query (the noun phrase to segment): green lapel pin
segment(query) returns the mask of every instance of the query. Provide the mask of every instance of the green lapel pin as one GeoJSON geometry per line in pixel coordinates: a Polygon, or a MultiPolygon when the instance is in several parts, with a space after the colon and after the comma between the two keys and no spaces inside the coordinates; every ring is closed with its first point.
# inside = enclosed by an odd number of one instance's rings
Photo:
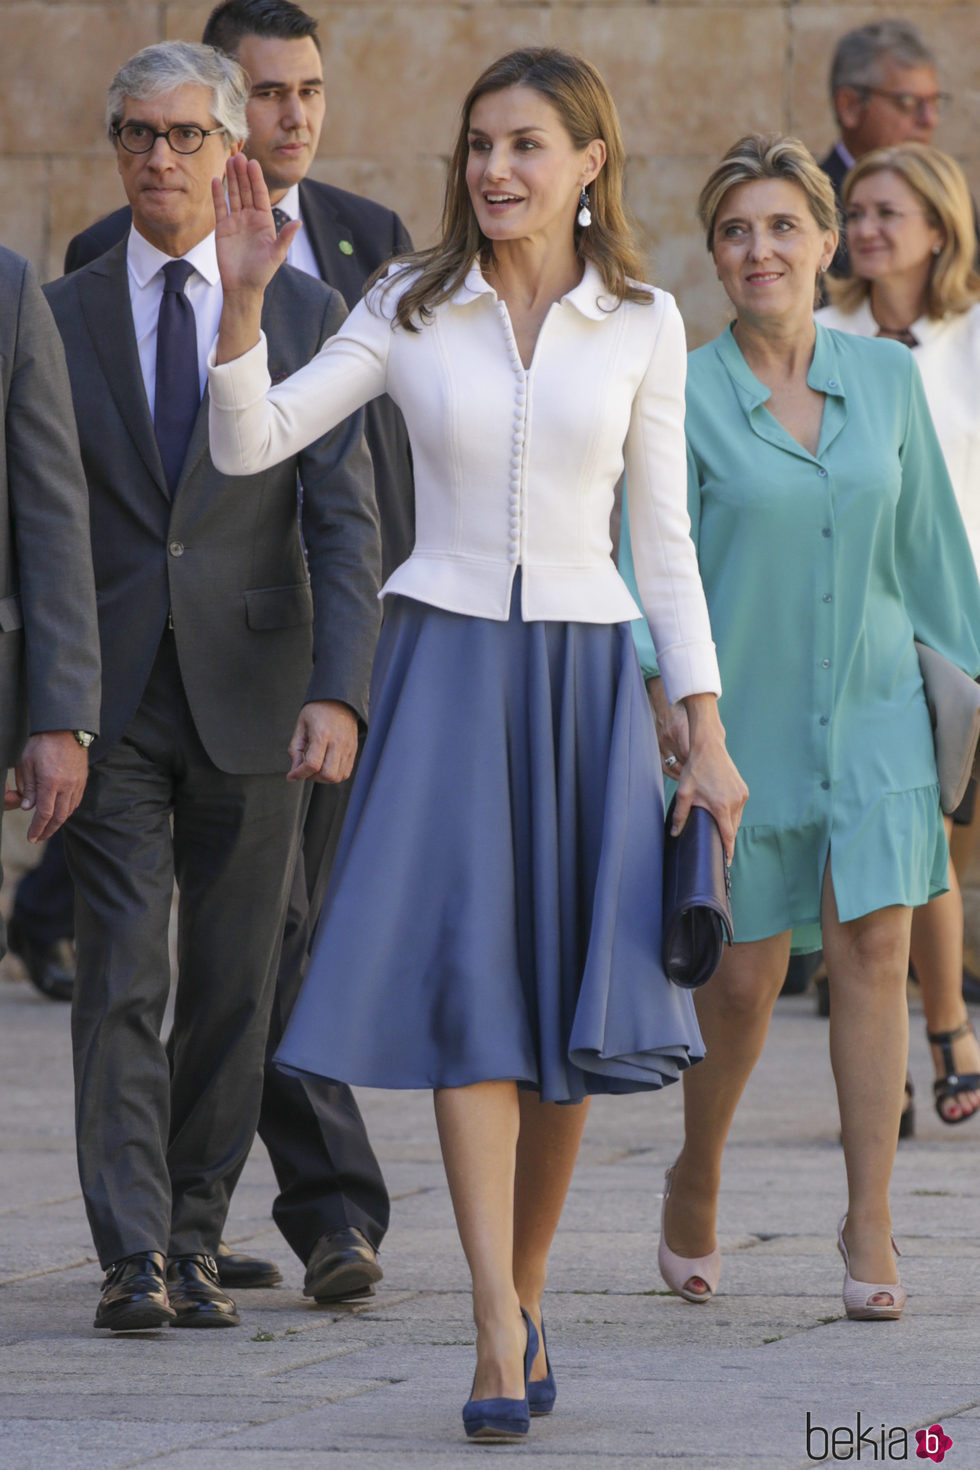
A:
{"type": "Polygon", "coordinates": [[[353,255],[354,251],[352,243],[346,239],[339,240],[339,248],[342,253],[348,256],[353,255]]]}

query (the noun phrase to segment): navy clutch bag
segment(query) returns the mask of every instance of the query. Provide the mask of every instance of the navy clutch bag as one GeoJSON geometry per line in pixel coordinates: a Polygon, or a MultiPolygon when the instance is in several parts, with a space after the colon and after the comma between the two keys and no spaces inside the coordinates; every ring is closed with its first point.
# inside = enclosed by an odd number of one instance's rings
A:
{"type": "Polygon", "coordinates": [[[733,940],[728,867],[718,826],[710,812],[699,806],[692,807],[683,831],[675,837],[670,832],[676,796],[667,811],[663,871],[663,927],[662,960],[666,975],[674,984],[691,990],[709,981],[721,960],[723,944],[733,940]]]}

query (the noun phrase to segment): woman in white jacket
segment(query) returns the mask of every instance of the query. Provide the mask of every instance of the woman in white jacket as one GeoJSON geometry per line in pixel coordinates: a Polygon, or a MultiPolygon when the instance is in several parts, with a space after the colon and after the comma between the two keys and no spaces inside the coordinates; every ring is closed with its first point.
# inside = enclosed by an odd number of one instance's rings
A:
{"type": "MultiPolygon", "coordinates": [[[[980,277],[975,268],[977,246],[972,203],[964,174],[953,158],[926,144],[906,143],[865,154],[844,180],[843,193],[852,277],[830,284],[834,303],[817,314],[822,325],[864,336],[890,337],[906,343],[914,355],[975,560],[980,569],[980,277]]],[[[951,861],[948,891],[914,912],[910,953],[920,985],[936,1073],[934,1088],[936,1111],[945,1124],[959,1124],[980,1111],[980,1050],[963,1001],[963,904],[955,869],[951,861]]],[[[976,837],[976,784],[972,780],[965,801],[946,823],[954,861],[968,862],[976,837]]]]}
{"type": "MultiPolygon", "coordinates": [[[[416,494],[417,546],[381,592],[391,600],[375,665],[371,723],[307,979],[279,1054],[285,1065],[375,1087],[431,1087],[450,1190],[472,1281],[478,1364],[463,1423],[471,1438],[519,1439],[556,1398],[540,1317],[547,1258],[573,1168],[590,1094],[658,1088],[703,1054],[690,997],[668,983],[659,964],[662,797],[656,742],[628,626],[637,609],[610,559],[609,516],[624,463],[629,477],[638,583],[672,697],[686,703],[694,742],[681,784],[678,825],[693,801],[713,810],[730,852],[747,791],[727,756],[716,706],[719,676],[686,513],[683,326],[671,297],[642,283],[621,202],[623,146],[612,101],[593,67],[559,50],[516,51],[490,66],[467,95],[450,170],[440,243],[392,267],[308,368],[270,390],[259,318],[263,289],[288,248],[289,226],[277,240],[258,168],[233,159],[227,201],[215,190],[224,308],[211,379],[212,454],[223,470],[241,474],[289,454],[372,397],[387,391],[404,414],[411,438],[416,494]]],[[[294,775],[316,772],[324,753],[294,751],[294,775]]]]}

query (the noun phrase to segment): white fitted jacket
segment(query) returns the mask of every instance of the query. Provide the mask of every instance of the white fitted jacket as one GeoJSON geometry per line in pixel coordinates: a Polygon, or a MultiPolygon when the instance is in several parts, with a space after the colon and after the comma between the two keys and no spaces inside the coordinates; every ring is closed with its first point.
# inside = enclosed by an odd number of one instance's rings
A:
{"type": "Polygon", "coordinates": [[[720,679],[689,526],[684,432],[685,338],[673,297],[651,287],[652,304],[626,302],[603,310],[601,276],[587,263],[581,283],[549,309],[528,371],[522,366],[507,309],[474,263],[464,283],[418,332],[407,332],[392,322],[401,283],[373,291],[308,365],[271,388],[264,343],[221,367],[209,360],[211,452],[216,467],[228,474],[251,474],[291,455],[366,402],[386,391],[404,414],[413,453],[416,502],[416,548],[381,589],[464,614],[506,620],[516,566],[522,567],[522,618],[605,623],[632,620],[639,612],[612,560],[609,526],[616,483],[626,467],[634,561],[643,609],[653,632],[666,691],[672,701],[696,692],[720,692],[720,679]]]}

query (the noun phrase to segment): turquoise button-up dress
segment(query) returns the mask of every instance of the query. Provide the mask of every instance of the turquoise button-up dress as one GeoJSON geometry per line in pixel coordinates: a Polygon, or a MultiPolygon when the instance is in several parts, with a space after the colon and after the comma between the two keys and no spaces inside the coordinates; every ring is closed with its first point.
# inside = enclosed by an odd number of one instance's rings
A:
{"type": "MultiPolygon", "coordinates": [[[[948,853],[941,819],[932,734],[913,639],[920,639],[975,677],[980,669],[980,585],[913,357],[902,344],[847,335],[818,326],[808,384],[826,397],[818,449],[812,456],[767,411],[768,390],[749,369],[730,330],[690,355],[687,389],[689,508],[724,683],[720,706],[730,752],[751,790],[731,869],[736,941],[754,940],[792,929],[795,951],[819,948],[821,885],[828,858],[840,919],[845,922],[887,905],[920,905],[947,887],[948,853]]],[[[644,674],[656,671],[655,652],[643,621],[633,626],[644,674]]],[[[627,526],[623,534],[622,571],[630,582],[632,566],[627,526]]]]}

